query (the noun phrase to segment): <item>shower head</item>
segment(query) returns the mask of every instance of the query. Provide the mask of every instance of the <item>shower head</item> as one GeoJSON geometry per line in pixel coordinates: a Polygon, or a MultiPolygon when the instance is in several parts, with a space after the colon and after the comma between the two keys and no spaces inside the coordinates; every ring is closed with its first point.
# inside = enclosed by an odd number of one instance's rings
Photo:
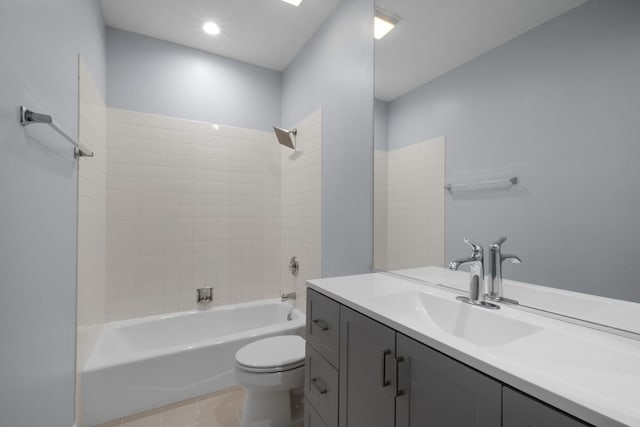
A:
{"type": "Polygon", "coordinates": [[[285,146],[294,150],[296,149],[295,140],[297,133],[297,129],[294,128],[290,130],[286,130],[278,127],[274,127],[275,132],[279,143],[285,146]]]}

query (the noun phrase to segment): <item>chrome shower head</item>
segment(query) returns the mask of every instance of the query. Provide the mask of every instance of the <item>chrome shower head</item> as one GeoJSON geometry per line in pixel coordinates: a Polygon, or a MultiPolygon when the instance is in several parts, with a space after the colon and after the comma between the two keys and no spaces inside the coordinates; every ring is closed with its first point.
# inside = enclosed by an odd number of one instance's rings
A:
{"type": "Polygon", "coordinates": [[[275,132],[279,143],[285,146],[294,150],[296,149],[295,138],[297,134],[297,129],[294,128],[290,130],[286,130],[278,127],[273,127],[275,132]]]}

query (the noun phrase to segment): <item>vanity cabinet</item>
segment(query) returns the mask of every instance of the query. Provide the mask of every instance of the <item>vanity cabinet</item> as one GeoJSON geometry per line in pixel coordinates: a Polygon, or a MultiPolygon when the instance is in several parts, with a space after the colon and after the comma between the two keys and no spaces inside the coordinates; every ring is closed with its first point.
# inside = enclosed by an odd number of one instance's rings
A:
{"type": "Polygon", "coordinates": [[[329,425],[335,426],[337,423],[339,395],[339,384],[338,371],[318,352],[312,347],[307,345],[306,351],[305,368],[305,397],[307,402],[311,404],[319,416],[329,425]]]}
{"type": "Polygon", "coordinates": [[[488,427],[499,426],[501,421],[501,399],[502,385],[464,365],[353,310],[342,306],[340,313],[340,426],[401,427],[449,426],[488,427]]]}
{"type": "Polygon", "coordinates": [[[324,421],[315,410],[307,401],[305,403],[304,427],[328,427],[324,421]]]}
{"type": "Polygon", "coordinates": [[[496,427],[501,425],[501,402],[502,384],[402,334],[397,333],[396,352],[402,359],[398,366],[398,382],[399,394],[396,400],[396,426],[408,427],[441,426],[496,427]]]}
{"type": "Polygon", "coordinates": [[[454,426],[477,427],[579,427],[587,425],[486,375],[384,325],[309,288],[307,318],[307,362],[305,379],[306,409],[305,417],[308,427],[447,427],[454,426]]]}
{"type": "Polygon", "coordinates": [[[395,403],[395,379],[394,375],[396,331],[352,310],[342,306],[340,312],[340,403],[339,412],[340,426],[390,427],[394,425],[395,403]]]}
{"type": "Polygon", "coordinates": [[[338,368],[339,364],[340,310],[340,304],[333,300],[311,289],[308,289],[307,296],[306,348],[305,369],[305,384],[304,388],[305,398],[305,427],[338,427],[338,410],[340,389],[338,368]]]}
{"type": "Polygon", "coordinates": [[[590,425],[578,420],[509,387],[503,386],[503,427],[545,427],[549,426],[560,427],[582,427],[590,425]]]}
{"type": "Polygon", "coordinates": [[[307,342],[327,360],[332,365],[337,368],[339,362],[338,358],[339,340],[339,317],[340,305],[336,302],[324,296],[319,293],[309,289],[307,300],[307,309],[306,336],[307,342]]]}

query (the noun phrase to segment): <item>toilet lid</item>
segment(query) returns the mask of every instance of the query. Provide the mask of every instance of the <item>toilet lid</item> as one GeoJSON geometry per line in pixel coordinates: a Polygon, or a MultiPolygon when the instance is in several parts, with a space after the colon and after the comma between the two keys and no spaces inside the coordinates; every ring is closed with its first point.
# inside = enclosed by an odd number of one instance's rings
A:
{"type": "Polygon", "coordinates": [[[257,340],[246,345],[237,351],[235,358],[238,365],[253,370],[281,370],[292,369],[304,364],[305,352],[305,343],[304,339],[296,335],[279,336],[257,340]]]}

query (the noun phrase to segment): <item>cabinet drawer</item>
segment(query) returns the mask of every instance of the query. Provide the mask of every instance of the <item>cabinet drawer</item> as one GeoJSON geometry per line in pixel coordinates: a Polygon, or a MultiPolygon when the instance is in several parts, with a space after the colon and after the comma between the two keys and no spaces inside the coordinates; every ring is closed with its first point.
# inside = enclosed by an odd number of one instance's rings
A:
{"type": "Polygon", "coordinates": [[[313,349],[310,345],[306,345],[305,385],[305,397],[308,403],[314,408],[325,423],[329,426],[337,426],[338,414],[338,398],[339,392],[338,371],[325,360],[320,353],[313,349]]]}
{"type": "MultiPolygon", "coordinates": [[[[305,405],[304,424],[305,427],[330,427],[325,422],[318,414],[313,407],[308,401],[305,401],[305,405]]],[[[334,427],[336,426],[331,426],[334,427]]]]}
{"type": "Polygon", "coordinates": [[[306,335],[307,342],[319,352],[335,367],[339,368],[339,319],[340,307],[338,303],[326,297],[311,289],[308,289],[307,296],[307,312],[306,335]]]}
{"type": "Polygon", "coordinates": [[[582,427],[590,425],[578,420],[532,398],[508,387],[503,387],[503,427],[544,427],[548,426],[561,427],[582,427]]]}

